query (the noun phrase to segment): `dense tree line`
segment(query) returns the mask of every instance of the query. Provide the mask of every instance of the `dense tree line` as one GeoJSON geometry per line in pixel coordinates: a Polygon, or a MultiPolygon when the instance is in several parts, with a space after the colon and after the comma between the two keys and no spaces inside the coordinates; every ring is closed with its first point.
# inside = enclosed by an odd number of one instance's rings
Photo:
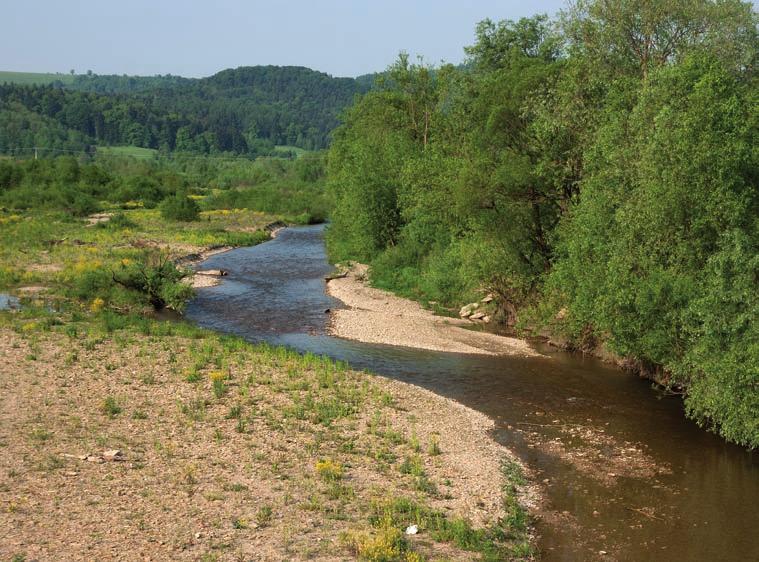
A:
{"type": "Polygon", "coordinates": [[[9,101],[0,101],[0,154],[30,155],[30,150],[22,150],[32,147],[43,147],[51,151],[65,151],[86,152],[92,144],[92,139],[85,134],[66,127],[54,118],[39,114],[28,109],[21,103],[9,101]]]}
{"type": "Polygon", "coordinates": [[[481,22],[465,68],[431,68],[402,56],[349,112],[330,149],[328,183],[336,205],[328,238],[333,258],[370,261],[374,283],[408,295],[454,305],[469,301],[483,290],[497,294],[505,321],[523,328],[548,330],[582,349],[607,348],[636,362],[667,386],[684,390],[687,413],[731,440],[752,447],[759,446],[759,162],[758,144],[757,19],[751,4],[730,0],[580,0],[553,22],[543,15],[517,21],[481,22]]]}
{"type": "MultiPolygon", "coordinates": [[[[165,88],[186,86],[193,82],[193,79],[170,75],[142,76],[116,75],[101,75],[89,73],[74,76],[73,83],[65,85],[67,88],[80,91],[104,94],[126,94],[142,92],[165,88]]],[[[64,87],[64,82],[60,81],[59,86],[64,87]]]]}
{"type": "MultiPolygon", "coordinates": [[[[26,86],[10,84],[0,85],[0,152],[9,152],[29,145],[31,141],[45,142],[46,136],[36,132],[45,126],[53,130],[47,136],[57,139],[75,137],[65,144],[67,148],[83,140],[91,144],[128,145],[172,151],[203,153],[229,152],[256,155],[269,153],[275,145],[292,145],[310,150],[327,147],[330,131],[337,125],[339,113],[352,102],[355,95],[366,90],[366,86],[350,78],[336,78],[301,67],[260,66],[225,70],[211,77],[197,80],[169,76],[134,77],[85,75],[76,77],[73,85],[26,86]],[[14,112],[28,115],[28,122],[14,126],[14,112]]],[[[37,142],[30,146],[51,147],[37,142]]]]}

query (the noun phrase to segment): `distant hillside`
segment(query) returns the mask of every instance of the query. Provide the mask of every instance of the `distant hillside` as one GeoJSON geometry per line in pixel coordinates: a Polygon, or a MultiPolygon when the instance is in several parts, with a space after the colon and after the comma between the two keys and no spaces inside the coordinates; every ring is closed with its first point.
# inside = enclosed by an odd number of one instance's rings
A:
{"type": "Polygon", "coordinates": [[[370,81],[335,77],[303,67],[256,66],[225,70],[207,78],[192,79],[173,76],[135,77],[112,75],[37,75],[61,78],[57,81],[35,82],[32,74],[6,73],[11,84],[0,85],[0,152],[8,152],[20,146],[39,146],[46,138],[41,132],[47,122],[53,129],[59,146],[69,130],[78,147],[83,135],[94,145],[131,145],[145,148],[203,153],[229,152],[254,155],[271,152],[276,145],[288,145],[310,150],[328,146],[330,132],[337,126],[340,113],[353,102],[356,95],[366,92],[371,86],[370,81]],[[37,116],[34,128],[25,126],[28,121],[10,116],[9,112],[17,112],[21,106],[26,113],[37,116]]]}
{"type": "Polygon", "coordinates": [[[58,82],[65,85],[73,84],[76,76],[70,74],[56,73],[34,73],[22,72],[0,71],[0,84],[6,83],[24,85],[43,85],[52,84],[58,82]]]}

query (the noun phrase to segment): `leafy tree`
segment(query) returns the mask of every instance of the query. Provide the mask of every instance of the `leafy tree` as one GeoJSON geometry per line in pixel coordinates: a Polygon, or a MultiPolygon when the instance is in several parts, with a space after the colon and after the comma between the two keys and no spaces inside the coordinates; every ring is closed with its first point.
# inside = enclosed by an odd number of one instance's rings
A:
{"type": "Polygon", "coordinates": [[[646,0],[577,0],[565,14],[564,27],[569,43],[585,56],[612,74],[635,72],[645,78],[651,69],[681,60],[686,55],[696,50],[708,50],[725,64],[738,68],[747,68],[755,63],[757,42],[756,17],[750,4],[736,0],[660,0],[653,2],[646,0]]]}
{"type": "MultiPolygon", "coordinates": [[[[706,411],[720,428],[734,413],[726,408],[718,414],[709,405],[719,394],[713,394],[720,386],[709,383],[724,376],[718,361],[696,366],[692,358],[706,345],[738,349],[743,336],[755,338],[755,314],[749,301],[743,309],[744,327],[721,332],[725,339],[719,343],[713,328],[705,324],[705,319],[719,313],[714,309],[717,286],[731,291],[730,282],[744,283],[755,275],[752,259],[741,264],[731,263],[730,277],[725,279],[723,252],[737,252],[735,240],[743,240],[739,246],[745,253],[757,240],[755,219],[759,205],[757,186],[756,127],[755,94],[713,59],[698,57],[652,74],[629,114],[613,104],[607,111],[606,121],[588,155],[588,167],[583,184],[583,197],[561,229],[561,253],[548,283],[552,291],[567,295],[570,313],[567,324],[574,337],[589,337],[603,340],[621,355],[635,357],[661,370],[661,382],[689,387],[697,380],[699,392],[688,396],[687,403],[693,414],[703,416],[706,411]],[[708,336],[708,345],[700,338],[708,336]]],[[[759,444],[759,433],[749,439],[733,420],[722,432],[749,444],[759,444]]],[[[754,399],[752,393],[732,394],[734,407],[743,411],[754,399]]],[[[743,365],[751,371],[759,366],[757,355],[743,365]]],[[[740,350],[748,360],[751,347],[740,350]]],[[[730,297],[719,297],[719,301],[731,301],[730,297]]]]}

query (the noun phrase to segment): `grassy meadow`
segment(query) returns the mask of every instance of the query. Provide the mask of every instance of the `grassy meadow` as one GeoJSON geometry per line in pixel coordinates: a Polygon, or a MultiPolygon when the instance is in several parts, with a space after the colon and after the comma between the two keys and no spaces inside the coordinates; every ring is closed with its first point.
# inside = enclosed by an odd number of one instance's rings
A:
{"type": "Polygon", "coordinates": [[[99,146],[97,149],[98,154],[109,156],[119,156],[139,158],[154,158],[158,153],[158,149],[145,148],[134,146],[99,146]]]}
{"type": "Polygon", "coordinates": [[[59,81],[65,84],[69,84],[74,83],[75,75],[60,73],[36,73],[26,72],[0,71],[0,84],[9,83],[23,85],[44,85],[59,81]]]}

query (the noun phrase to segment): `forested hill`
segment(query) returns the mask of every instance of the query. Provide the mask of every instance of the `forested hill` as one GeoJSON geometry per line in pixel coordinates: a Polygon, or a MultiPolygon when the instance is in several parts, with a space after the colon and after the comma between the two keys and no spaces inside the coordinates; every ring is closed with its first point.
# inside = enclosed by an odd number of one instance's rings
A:
{"type": "Polygon", "coordinates": [[[225,70],[207,78],[193,79],[171,76],[145,77],[82,75],[70,80],[43,85],[27,85],[8,83],[0,86],[0,153],[11,153],[21,148],[34,146],[67,150],[80,150],[90,144],[111,145],[132,145],[141,147],[201,153],[230,152],[255,155],[269,152],[276,145],[292,145],[307,149],[322,149],[328,144],[329,134],[337,125],[339,114],[352,103],[355,95],[369,90],[369,81],[335,77],[303,67],[256,66],[225,70]]]}

